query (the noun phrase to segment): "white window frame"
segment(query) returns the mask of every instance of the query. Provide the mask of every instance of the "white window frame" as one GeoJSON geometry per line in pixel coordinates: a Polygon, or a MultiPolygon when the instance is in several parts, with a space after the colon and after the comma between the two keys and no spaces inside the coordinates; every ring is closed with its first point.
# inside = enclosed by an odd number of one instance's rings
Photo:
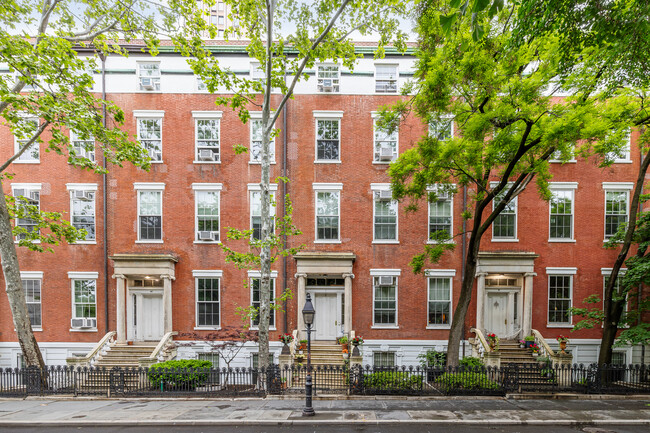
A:
{"type": "MultiPolygon", "coordinates": [[[[491,241],[494,242],[519,242],[518,235],[518,202],[519,194],[512,199],[514,207],[514,237],[495,237],[494,231],[496,219],[499,217],[497,216],[491,225],[492,232],[491,241]]],[[[498,196],[492,200],[492,211],[496,207],[497,203],[498,196]]],[[[511,186],[508,184],[501,193],[505,195],[511,186]]],[[[491,187],[495,187],[496,183],[491,183],[491,187]]]]}
{"type": "Polygon", "coordinates": [[[193,183],[191,186],[194,193],[194,215],[195,229],[194,244],[217,244],[221,243],[220,232],[222,226],[221,203],[221,192],[223,188],[223,184],[219,183],[193,183]],[[216,235],[212,241],[207,241],[199,240],[199,226],[198,203],[197,197],[199,192],[217,193],[218,209],[219,229],[216,233],[216,235]]]}
{"type": "MultiPolygon", "coordinates": [[[[453,296],[454,292],[453,287],[453,280],[456,275],[456,269],[426,269],[425,273],[427,289],[427,306],[426,329],[450,329],[453,318],[453,296]],[[431,300],[430,297],[430,292],[431,288],[430,283],[430,279],[445,279],[449,281],[449,311],[448,324],[429,324],[429,315],[430,311],[429,309],[431,300]]],[[[435,302],[444,302],[442,301],[432,301],[435,302]]]]}
{"type": "Polygon", "coordinates": [[[387,165],[396,160],[399,156],[399,127],[396,128],[393,134],[389,135],[384,133],[384,140],[377,140],[377,133],[383,132],[377,128],[377,121],[379,117],[379,112],[372,112],[371,114],[373,121],[373,155],[372,164],[380,164],[387,165]],[[381,145],[378,149],[378,142],[394,142],[395,144],[393,151],[393,155],[391,161],[382,161],[380,153],[381,145]]]}
{"type": "Polygon", "coordinates": [[[625,143],[624,147],[624,151],[621,158],[619,154],[615,154],[612,152],[607,153],[605,157],[607,161],[610,161],[615,164],[619,163],[630,164],[632,163],[631,156],[631,130],[628,129],[627,135],[624,139],[625,143]]]}
{"type": "MultiPolygon", "coordinates": [[[[40,300],[38,304],[40,306],[40,310],[41,324],[37,326],[32,324],[32,330],[35,331],[39,331],[39,332],[43,330],[43,272],[39,271],[20,271],[21,284],[23,280],[39,280],[39,288],[40,300]]],[[[30,304],[35,304],[37,303],[27,303],[30,304]]]]}
{"type": "MultiPolygon", "coordinates": [[[[439,200],[436,202],[431,202],[427,200],[427,210],[428,214],[427,225],[427,244],[437,244],[438,242],[431,239],[431,216],[431,205],[436,203],[440,201],[448,201],[450,206],[450,230],[449,235],[450,239],[446,243],[455,243],[453,239],[454,234],[453,230],[454,224],[454,193],[451,191],[456,189],[456,184],[449,184],[450,190],[446,191],[449,196],[447,199],[439,200]]],[[[440,185],[432,185],[427,187],[427,193],[429,194],[433,193],[437,194],[438,190],[443,187],[440,185]]],[[[448,186],[443,189],[447,190],[448,186]]]]}
{"type": "MultiPolygon", "coordinates": [[[[254,195],[261,193],[261,187],[259,183],[249,183],[247,188],[249,193],[249,226],[251,230],[254,230],[253,218],[258,216],[253,214],[253,208],[255,204],[254,199],[254,195]]],[[[277,203],[275,200],[277,194],[278,186],[277,184],[271,184],[269,185],[271,200],[276,203],[270,207],[270,213],[272,218],[273,224],[272,231],[275,231],[275,220],[277,203]]],[[[260,196],[260,206],[261,204],[261,195],[260,196]]]]}
{"type": "Polygon", "coordinates": [[[341,244],[341,192],[343,187],[343,183],[313,183],[314,197],[314,226],[315,230],[314,235],[314,243],[318,243],[341,244]],[[338,200],[338,239],[318,239],[318,194],[323,192],[336,193],[338,200]]]}
{"type": "MultiPolygon", "coordinates": [[[[38,192],[39,196],[38,203],[37,205],[39,210],[41,209],[42,196],[41,192],[42,188],[42,183],[12,183],[11,186],[12,191],[12,195],[16,198],[16,190],[24,189],[26,198],[28,198],[32,192],[38,192]]],[[[19,225],[18,223],[19,219],[16,218],[14,225],[19,225]]],[[[19,243],[19,239],[17,236],[15,239],[15,243],[19,243]]],[[[40,240],[36,240],[32,243],[40,243],[40,240]]]]}
{"type": "Polygon", "coordinates": [[[401,269],[370,269],[372,293],[372,329],[399,329],[399,281],[401,274],[401,269]],[[375,278],[381,277],[384,276],[394,277],[395,295],[395,320],[393,324],[384,324],[375,322],[375,311],[376,291],[375,278]]]}
{"type": "MultiPolygon", "coordinates": [[[[248,276],[250,287],[250,291],[251,307],[253,304],[253,280],[261,280],[261,271],[253,270],[248,270],[248,276]]],[[[271,271],[271,281],[273,285],[273,289],[271,298],[270,299],[272,305],[277,295],[277,283],[278,271],[271,271]]],[[[273,321],[269,325],[269,330],[276,330],[277,319],[277,315],[278,311],[272,309],[273,313],[273,321]]],[[[254,325],[251,317],[251,324],[250,329],[256,330],[259,329],[259,325],[254,325]]]]}
{"type": "Polygon", "coordinates": [[[160,62],[156,61],[136,61],[137,77],[137,91],[147,93],[156,93],[161,92],[161,67],[160,62]],[[143,75],[142,72],[143,71],[142,66],[146,65],[153,65],[157,67],[152,70],[156,71],[157,69],[157,74],[149,75],[143,75]],[[142,83],[143,78],[151,78],[154,89],[148,90],[143,88],[142,83]]]}
{"type": "Polygon", "coordinates": [[[323,63],[316,65],[317,92],[322,93],[340,93],[340,88],[341,66],[335,63],[323,63]],[[321,71],[321,68],[336,68],[336,78],[332,77],[322,77],[320,73],[330,72],[332,71],[321,71]],[[332,91],[325,91],[323,81],[326,79],[332,79],[332,91]]]}
{"type": "MultiPolygon", "coordinates": [[[[254,122],[262,123],[262,112],[255,111],[257,112],[249,112],[250,116],[249,121],[249,164],[261,164],[261,159],[253,159],[253,140],[254,136],[253,129],[254,122]]],[[[271,136],[270,145],[270,163],[275,165],[276,147],[275,138],[271,136]]],[[[261,154],[261,143],[260,145],[260,156],[261,154]]]]}
{"type": "MultiPolygon", "coordinates": [[[[161,110],[134,110],[133,114],[136,120],[136,126],[137,140],[147,151],[151,159],[151,164],[159,163],[163,163],[163,142],[164,138],[163,133],[163,123],[165,111],[161,110]],[[160,127],[160,149],[156,151],[156,150],[141,143],[141,121],[147,121],[149,120],[154,120],[159,121],[160,127]]],[[[151,142],[155,140],[147,140],[151,142]]]]}
{"type": "Polygon", "coordinates": [[[163,199],[164,197],[165,183],[158,182],[144,183],[135,182],[134,185],[134,190],[136,191],[137,207],[136,221],[137,229],[137,239],[134,243],[151,243],[153,244],[158,243],[162,245],[164,237],[164,203],[163,199]],[[160,216],[161,220],[161,239],[145,240],[141,239],[140,226],[140,192],[160,192],[160,206],[161,212],[160,216]]]}
{"type": "Polygon", "coordinates": [[[376,94],[398,94],[399,90],[399,65],[396,63],[375,63],[374,80],[374,89],[376,94]],[[379,80],[378,69],[390,67],[394,68],[394,73],[395,75],[394,79],[385,79],[379,80]],[[390,86],[390,82],[394,81],[394,90],[386,91],[382,90],[378,90],[378,81],[387,81],[389,82],[387,87],[390,86]]]}
{"type": "Polygon", "coordinates": [[[95,149],[96,143],[93,136],[86,140],[81,140],[77,134],[74,130],[70,130],[70,144],[74,149],[77,157],[90,159],[88,160],[95,162],[95,149]],[[89,143],[93,143],[92,144],[93,151],[87,149],[86,147],[89,143]]]}
{"type": "Polygon", "coordinates": [[[344,111],[335,111],[313,110],[314,122],[314,146],[315,151],[314,158],[314,163],[319,164],[332,164],[341,163],[341,124],[344,111]],[[318,132],[318,123],[321,121],[336,121],[338,125],[338,159],[318,159],[318,143],[319,139],[318,132]]]}
{"type": "Polygon", "coordinates": [[[260,62],[256,61],[252,61],[250,64],[250,79],[256,81],[258,81],[264,84],[266,77],[265,71],[262,67],[260,62]]]}
{"type": "Polygon", "coordinates": [[[371,183],[372,200],[373,214],[372,227],[373,239],[372,244],[399,244],[399,209],[398,202],[393,199],[382,199],[378,196],[383,191],[390,191],[390,184],[386,183],[371,183]],[[390,201],[392,206],[395,208],[395,239],[377,239],[376,236],[376,206],[378,201],[390,201]]]}
{"type": "MultiPolygon", "coordinates": [[[[97,324],[98,317],[97,316],[98,311],[97,306],[97,280],[99,275],[98,272],[68,272],[68,276],[71,286],[71,304],[72,310],[71,319],[82,318],[86,317],[77,317],[76,313],[75,290],[75,281],[94,281],[95,317],[87,317],[92,319],[94,318],[97,324]]],[[[93,328],[73,328],[71,325],[70,331],[77,332],[97,332],[97,325],[93,328]]]]}
{"type": "MultiPolygon", "coordinates": [[[[549,200],[549,235],[548,242],[559,243],[575,243],[575,190],[579,187],[577,182],[549,182],[549,188],[552,194],[556,192],[568,192],[571,196],[571,233],[570,238],[555,238],[551,237],[551,217],[553,216],[552,211],[552,204],[549,200]]],[[[561,216],[566,214],[557,214],[561,216]]]]}
{"type": "Polygon", "coordinates": [[[75,244],[96,244],[97,242],[97,202],[97,198],[98,184],[69,183],[65,185],[69,193],[70,199],[70,222],[74,225],[74,219],[75,215],[74,210],[75,192],[78,191],[89,192],[93,193],[92,203],[93,201],[93,215],[95,231],[95,235],[94,239],[87,239],[75,241],[75,244]]]}
{"type": "Polygon", "coordinates": [[[604,211],[603,215],[604,233],[604,238],[603,242],[608,242],[612,235],[607,235],[607,192],[621,192],[626,193],[626,223],[629,223],[630,219],[630,192],[634,187],[634,182],[603,182],[602,185],[604,192],[604,211]]]}
{"type": "Polygon", "coordinates": [[[194,163],[197,164],[221,164],[221,125],[222,111],[192,111],[192,115],[194,122],[194,136],[195,140],[194,163]],[[211,146],[200,146],[198,136],[198,125],[199,121],[217,121],[218,135],[216,140],[218,144],[216,148],[216,152],[214,152],[215,148],[211,146]],[[214,155],[216,156],[214,161],[204,161],[200,159],[199,151],[202,150],[212,150],[214,155]]]}
{"type": "Polygon", "coordinates": [[[221,307],[223,302],[222,297],[223,270],[193,270],[192,273],[195,285],[195,325],[194,330],[220,330],[222,322],[222,314],[221,307]],[[219,323],[217,326],[211,325],[199,325],[199,314],[198,285],[199,279],[218,279],[218,285],[219,323]]]}
{"type": "MultiPolygon", "coordinates": [[[[573,328],[573,316],[569,313],[569,322],[549,322],[550,308],[550,300],[551,302],[550,293],[551,288],[550,281],[551,277],[563,277],[568,276],[570,283],[570,290],[569,297],[570,301],[569,310],[573,305],[574,283],[577,272],[577,267],[546,267],[547,281],[547,312],[546,314],[547,328],[565,328],[569,329],[573,328]]],[[[567,299],[565,298],[553,298],[556,299],[567,299]]]]}
{"type": "MultiPolygon", "coordinates": [[[[13,161],[14,164],[40,164],[40,144],[38,138],[20,157],[13,161]],[[37,158],[22,159],[26,155],[30,155],[34,148],[35,148],[38,154],[37,158]]],[[[20,139],[14,135],[14,155],[21,149],[21,142],[27,142],[31,137],[24,139],[20,139]]],[[[39,119],[31,116],[21,117],[20,122],[32,122],[36,124],[35,132],[40,125],[39,119]]]]}
{"type": "MultiPolygon", "coordinates": [[[[450,134],[449,138],[451,138],[453,138],[455,133],[454,116],[450,114],[447,114],[440,117],[440,121],[448,121],[450,128],[450,134]]],[[[438,119],[433,118],[429,120],[427,127],[428,127],[428,134],[431,138],[436,131],[433,130],[433,124],[438,124],[438,119]]],[[[446,141],[448,138],[443,138],[441,141],[446,141]]]]}

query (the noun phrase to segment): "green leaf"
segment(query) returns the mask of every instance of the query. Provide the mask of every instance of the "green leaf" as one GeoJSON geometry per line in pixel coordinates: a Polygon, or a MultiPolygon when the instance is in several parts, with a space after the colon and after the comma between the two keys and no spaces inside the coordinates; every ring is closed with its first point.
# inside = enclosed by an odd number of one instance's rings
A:
{"type": "Polygon", "coordinates": [[[480,12],[486,9],[490,4],[490,0],[474,0],[473,8],[472,8],[471,12],[475,13],[480,12]]]}
{"type": "Polygon", "coordinates": [[[442,27],[445,34],[450,34],[451,30],[459,15],[460,14],[456,13],[447,16],[443,15],[440,16],[440,23],[442,27]]]}

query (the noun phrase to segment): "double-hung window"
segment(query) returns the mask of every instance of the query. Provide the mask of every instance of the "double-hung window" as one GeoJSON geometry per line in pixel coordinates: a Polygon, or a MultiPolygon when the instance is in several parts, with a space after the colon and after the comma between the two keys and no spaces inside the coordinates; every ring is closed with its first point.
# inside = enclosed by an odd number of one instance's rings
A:
{"type": "Polygon", "coordinates": [[[605,157],[606,161],[611,161],[614,163],[631,163],[630,153],[631,143],[631,131],[628,129],[623,139],[623,142],[621,147],[618,151],[607,153],[605,157]]]}
{"type": "Polygon", "coordinates": [[[138,242],[149,243],[162,243],[163,236],[162,225],[162,197],[165,186],[165,183],[135,183],[134,188],[137,194],[138,236],[138,242]]]}
{"type": "MultiPolygon", "coordinates": [[[[16,131],[14,145],[14,153],[19,152],[22,148],[26,146],[39,126],[39,121],[35,118],[23,118],[19,120],[16,131]]],[[[40,163],[40,149],[38,140],[36,140],[13,162],[16,163],[40,163]]]]}
{"type": "Polygon", "coordinates": [[[39,331],[42,327],[42,303],[41,299],[42,291],[42,286],[43,272],[21,271],[21,278],[27,306],[28,314],[32,327],[39,331]]]}
{"type": "Polygon", "coordinates": [[[84,137],[74,131],[70,131],[70,142],[73,149],[76,157],[81,158],[85,158],[91,161],[95,162],[95,139],[91,136],[84,137]]]}
{"type": "Polygon", "coordinates": [[[454,132],[453,123],[453,116],[446,115],[440,118],[432,118],[429,122],[429,126],[428,131],[430,137],[434,137],[441,141],[447,140],[453,137],[454,132]]]}
{"type": "Polygon", "coordinates": [[[316,156],[315,163],[321,163],[340,162],[340,120],[343,114],[343,111],[319,111],[315,110],[313,113],[316,120],[316,156]]]}
{"type": "Polygon", "coordinates": [[[578,183],[566,182],[554,182],[549,185],[552,193],[549,203],[550,207],[549,230],[549,241],[561,242],[564,241],[573,241],[574,237],[574,193],[578,183]]]}
{"type": "Polygon", "coordinates": [[[372,278],[373,288],[373,327],[397,327],[397,297],[398,279],[401,272],[396,269],[371,269],[370,272],[372,278]]]}
{"type": "MultiPolygon", "coordinates": [[[[261,118],[261,112],[251,112],[250,125],[250,163],[261,163],[262,142],[263,132],[263,122],[261,118]]],[[[275,163],[275,142],[273,137],[270,137],[270,141],[269,145],[270,154],[269,154],[271,163],[275,163]]]]}
{"type": "Polygon", "coordinates": [[[427,328],[448,328],[451,323],[452,301],[452,278],[455,276],[456,270],[427,270],[426,274],[428,282],[427,328]]]}
{"type": "Polygon", "coordinates": [[[218,183],[213,184],[193,183],[192,187],[195,197],[195,241],[202,242],[218,242],[220,239],[220,192],[222,188],[222,184],[218,183]]]}
{"type": "MultiPolygon", "coordinates": [[[[497,241],[501,240],[508,241],[513,241],[517,239],[517,197],[515,197],[506,204],[504,208],[494,220],[492,226],[492,240],[497,241]]],[[[508,185],[501,193],[494,197],[493,202],[493,209],[497,207],[504,199],[504,197],[509,187],[508,185]]]]}
{"type": "Polygon", "coordinates": [[[196,327],[207,329],[220,329],[220,286],[222,275],[222,271],[207,271],[193,271],[193,275],[195,279],[196,295],[196,327]]]}
{"type": "Polygon", "coordinates": [[[428,188],[429,197],[428,195],[429,203],[428,202],[429,213],[428,236],[428,242],[434,242],[442,236],[447,239],[452,238],[453,220],[453,196],[452,192],[445,190],[436,186],[428,188]]]}
{"type": "Polygon", "coordinates": [[[68,276],[71,280],[72,292],[72,311],[71,328],[76,329],[82,329],[86,328],[93,329],[97,329],[96,286],[98,272],[68,272],[68,276]]]}
{"type": "Polygon", "coordinates": [[[393,243],[398,241],[398,202],[392,199],[392,192],[389,184],[371,184],[371,188],[373,195],[373,242],[378,243],[393,243]]]}
{"type": "Polygon", "coordinates": [[[340,69],[338,65],[317,65],[317,84],[318,92],[323,92],[327,93],[329,92],[338,93],[339,91],[340,69]]]}
{"type": "MultiPolygon", "coordinates": [[[[374,143],[374,163],[383,163],[387,164],[396,159],[398,155],[398,132],[397,128],[391,132],[379,127],[375,118],[373,122],[374,133],[373,131],[374,143]]],[[[375,112],[372,117],[376,117],[375,112]]]]}
{"type": "Polygon", "coordinates": [[[605,193],[605,241],[614,236],[621,226],[626,224],[628,220],[629,210],[629,203],[630,191],[633,187],[633,183],[619,182],[603,182],[603,186],[605,193]]]}
{"type": "MultiPolygon", "coordinates": [[[[248,189],[250,193],[250,226],[252,231],[252,238],[259,241],[262,237],[262,220],[261,216],[262,212],[261,189],[259,184],[249,184],[248,189]]],[[[274,232],[276,209],[275,196],[277,189],[277,184],[270,184],[271,207],[270,208],[271,224],[270,231],[274,232]]]]}
{"type": "Polygon", "coordinates": [[[160,79],[161,75],[160,68],[160,63],[156,62],[137,62],[138,70],[138,91],[160,91],[160,79]]]}
{"type": "Polygon", "coordinates": [[[375,71],[375,91],[378,93],[397,93],[398,77],[398,69],[397,65],[377,64],[375,71]]]}
{"type": "Polygon", "coordinates": [[[78,229],[82,229],[86,230],[86,236],[84,241],[94,243],[96,239],[95,212],[95,208],[97,189],[97,184],[67,184],[66,186],[70,194],[71,206],[71,222],[74,227],[78,229]]]}
{"type": "Polygon", "coordinates": [[[342,184],[334,184],[314,183],[313,186],[315,193],[315,209],[316,213],[315,224],[315,242],[333,242],[338,243],[340,240],[340,192],[342,189],[342,184]]]}
{"type": "Polygon", "coordinates": [[[137,137],[138,141],[148,153],[152,163],[157,163],[162,162],[162,127],[164,111],[152,111],[136,110],[133,115],[137,118],[137,137]]]}
{"type": "Polygon", "coordinates": [[[207,111],[193,111],[192,113],[195,123],[195,162],[208,163],[216,163],[220,162],[220,121],[222,114],[220,111],[211,112],[207,111]]]}
{"type": "Polygon", "coordinates": [[[373,367],[378,368],[391,368],[395,367],[396,363],[396,356],[395,352],[389,351],[382,351],[378,352],[373,352],[373,367]]]}
{"type": "Polygon", "coordinates": [[[548,277],[548,324],[559,326],[571,326],[571,319],[570,310],[572,306],[573,282],[574,276],[577,272],[577,268],[546,268],[546,272],[548,277]]]}
{"type": "MultiPolygon", "coordinates": [[[[260,322],[259,319],[259,311],[261,304],[261,273],[258,271],[249,271],[248,273],[251,284],[251,304],[257,314],[252,318],[251,323],[254,328],[258,327],[260,322]]],[[[269,289],[270,311],[270,316],[269,325],[270,329],[275,329],[275,311],[273,307],[275,298],[275,284],[277,276],[277,271],[272,271],[271,276],[269,289]]]]}
{"type": "Polygon", "coordinates": [[[36,212],[40,211],[40,199],[41,183],[26,183],[24,184],[12,184],[13,195],[16,200],[16,210],[17,216],[15,220],[16,227],[20,227],[22,229],[16,238],[17,240],[26,239],[29,233],[39,234],[38,221],[32,217],[36,212]]]}
{"type": "MultiPolygon", "coordinates": [[[[617,293],[620,291],[621,287],[622,280],[628,270],[625,268],[621,268],[616,279],[614,283],[613,291],[613,298],[618,299],[617,293]]],[[[623,313],[619,322],[619,327],[626,327],[629,325],[627,316],[626,316],[629,310],[629,301],[631,293],[626,291],[626,298],[623,313]]],[[[605,291],[611,277],[612,268],[601,268],[601,272],[603,277],[603,309],[604,307],[605,291]]]]}

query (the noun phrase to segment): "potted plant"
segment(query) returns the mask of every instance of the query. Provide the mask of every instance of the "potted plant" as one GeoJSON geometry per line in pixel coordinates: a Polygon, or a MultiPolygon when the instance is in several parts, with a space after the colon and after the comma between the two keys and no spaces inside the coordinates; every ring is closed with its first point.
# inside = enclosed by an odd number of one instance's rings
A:
{"type": "Polygon", "coordinates": [[[303,350],[307,349],[307,340],[305,339],[301,340],[299,340],[299,350],[303,350]]]}
{"type": "Polygon", "coordinates": [[[559,335],[556,339],[559,343],[560,348],[562,353],[566,353],[565,350],[567,346],[569,340],[566,336],[562,335],[559,335]]]}
{"type": "Polygon", "coordinates": [[[526,346],[526,341],[522,339],[523,340],[519,340],[519,347],[521,348],[525,348],[526,346]]]}
{"type": "Polygon", "coordinates": [[[530,345],[531,352],[532,350],[532,355],[536,357],[539,355],[539,346],[538,348],[537,344],[533,343],[531,347],[530,345]]]}
{"type": "Polygon", "coordinates": [[[279,339],[284,345],[282,349],[282,354],[289,354],[290,352],[288,344],[289,345],[293,340],[293,336],[290,334],[286,333],[279,335],[279,339]]]}
{"type": "Polygon", "coordinates": [[[364,341],[362,337],[359,336],[354,338],[351,341],[353,346],[357,346],[362,345],[364,341]]]}
{"type": "Polygon", "coordinates": [[[347,351],[349,340],[347,336],[345,334],[337,339],[338,343],[339,344],[340,344],[343,350],[347,351]]]}
{"type": "Polygon", "coordinates": [[[535,341],[535,337],[533,335],[529,335],[524,337],[525,347],[528,348],[532,347],[535,341]]]}
{"type": "Polygon", "coordinates": [[[497,350],[498,341],[498,337],[493,333],[489,334],[487,334],[486,339],[487,337],[487,341],[491,350],[497,350]]]}

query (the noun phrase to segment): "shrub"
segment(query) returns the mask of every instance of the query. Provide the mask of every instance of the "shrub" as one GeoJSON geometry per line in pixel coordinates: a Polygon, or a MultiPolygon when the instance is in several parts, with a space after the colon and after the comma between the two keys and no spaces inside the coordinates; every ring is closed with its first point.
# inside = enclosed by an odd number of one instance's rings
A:
{"type": "Polygon", "coordinates": [[[459,366],[472,369],[476,369],[484,367],[484,363],[483,362],[480,358],[474,357],[465,357],[459,361],[459,366]]]}
{"type": "Polygon", "coordinates": [[[491,381],[485,373],[475,372],[465,372],[463,373],[446,373],[437,378],[435,382],[440,385],[441,389],[445,394],[455,390],[499,390],[499,385],[495,382],[491,381]]]}
{"type": "Polygon", "coordinates": [[[422,389],[422,378],[417,375],[412,375],[408,372],[388,371],[383,372],[377,372],[364,376],[364,387],[366,388],[392,390],[417,390],[422,389]]]}
{"type": "Polygon", "coordinates": [[[426,353],[418,355],[418,359],[420,360],[420,365],[423,367],[444,367],[446,363],[446,352],[439,352],[435,350],[431,349],[426,352],[426,353]]]}
{"type": "Polygon", "coordinates": [[[212,362],[205,360],[172,360],[154,364],[148,369],[148,375],[150,382],[156,386],[164,385],[168,387],[177,388],[194,388],[202,385],[207,382],[209,373],[206,371],[212,367],[212,362]]]}

